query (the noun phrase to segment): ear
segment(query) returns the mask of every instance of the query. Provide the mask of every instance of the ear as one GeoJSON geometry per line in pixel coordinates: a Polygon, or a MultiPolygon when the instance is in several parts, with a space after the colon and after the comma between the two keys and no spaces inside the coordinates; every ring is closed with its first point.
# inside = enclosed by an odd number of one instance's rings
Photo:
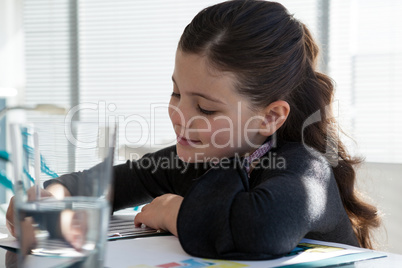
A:
{"type": "Polygon", "coordinates": [[[259,133],[264,136],[268,137],[275,133],[285,122],[288,116],[290,111],[290,107],[287,101],[279,100],[272,103],[262,110],[264,121],[261,123],[259,133]]]}

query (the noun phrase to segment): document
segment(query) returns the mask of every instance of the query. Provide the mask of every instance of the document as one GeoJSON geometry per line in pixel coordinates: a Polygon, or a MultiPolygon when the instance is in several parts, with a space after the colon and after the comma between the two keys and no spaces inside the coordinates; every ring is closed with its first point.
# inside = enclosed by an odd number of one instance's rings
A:
{"type": "Polygon", "coordinates": [[[134,227],[134,215],[113,215],[110,220],[108,234],[108,241],[113,240],[131,238],[142,237],[146,236],[159,235],[170,234],[167,232],[153,229],[145,226],[139,227],[134,227]]]}
{"type": "MultiPolygon", "coordinates": [[[[109,241],[106,246],[106,252],[105,267],[128,267],[132,268],[173,267],[196,267],[198,268],[210,266],[219,267],[284,267],[318,267],[345,264],[369,259],[387,257],[386,253],[334,243],[325,242],[307,239],[303,239],[293,251],[283,257],[277,259],[265,261],[248,261],[226,260],[207,259],[194,257],[184,252],[177,237],[146,227],[134,227],[134,215],[119,215],[111,217],[109,232],[108,230],[109,241]],[[126,238],[136,238],[138,239],[123,239],[126,238]]],[[[18,248],[18,244],[15,238],[10,236],[7,238],[0,239],[0,246],[13,249],[18,248]]],[[[41,261],[33,256],[31,262],[41,261]]]]}
{"type": "Polygon", "coordinates": [[[348,263],[374,258],[387,257],[384,253],[335,243],[331,243],[307,239],[303,239],[295,249],[286,256],[277,259],[264,261],[248,261],[226,260],[207,259],[194,257],[184,252],[177,237],[173,236],[157,236],[151,237],[117,241],[107,243],[107,246],[105,266],[110,268],[117,267],[143,268],[180,267],[230,267],[234,268],[241,267],[313,267],[320,267],[348,263]]]}
{"type": "MultiPolygon", "coordinates": [[[[134,215],[112,215],[109,223],[108,236],[108,240],[114,240],[132,238],[148,236],[159,235],[167,235],[170,233],[163,231],[157,230],[147,227],[134,227],[134,215]]],[[[15,249],[19,248],[17,240],[6,232],[6,227],[3,228],[4,234],[0,232],[1,235],[0,240],[0,246],[15,249]]]]}

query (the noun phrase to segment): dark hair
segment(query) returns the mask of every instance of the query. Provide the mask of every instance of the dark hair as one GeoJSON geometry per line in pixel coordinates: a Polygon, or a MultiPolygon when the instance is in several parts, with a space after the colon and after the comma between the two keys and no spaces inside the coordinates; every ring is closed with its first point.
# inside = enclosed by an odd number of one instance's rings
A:
{"type": "Polygon", "coordinates": [[[318,48],[306,26],[297,20],[280,3],[254,0],[234,0],[221,3],[207,8],[198,13],[182,34],[178,47],[183,52],[205,55],[210,65],[220,71],[227,71],[235,73],[238,81],[236,88],[240,94],[248,98],[255,107],[262,108],[277,100],[283,100],[289,103],[291,111],[286,121],[276,134],[277,140],[303,142],[324,154],[331,164],[345,209],[350,219],[356,235],[362,247],[371,248],[370,232],[374,227],[378,227],[380,222],[376,207],[366,203],[360,199],[354,186],[356,177],[354,165],[361,163],[361,159],[350,156],[344,145],[338,138],[338,129],[332,113],[332,106],[334,87],[330,77],[316,71],[318,48]],[[318,111],[321,113],[321,119],[305,128],[304,123],[318,111]]]}

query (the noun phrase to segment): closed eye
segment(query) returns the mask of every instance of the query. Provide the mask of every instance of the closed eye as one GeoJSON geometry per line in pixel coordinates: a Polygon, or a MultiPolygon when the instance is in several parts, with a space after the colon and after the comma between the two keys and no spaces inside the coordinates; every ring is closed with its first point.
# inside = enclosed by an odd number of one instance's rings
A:
{"type": "Polygon", "coordinates": [[[171,97],[180,98],[180,94],[173,92],[172,91],[171,97]]]}
{"type": "MultiPolygon", "coordinates": [[[[211,115],[215,113],[215,111],[206,110],[200,107],[200,105],[198,105],[198,110],[202,113],[206,115],[211,115]]],[[[178,98],[179,98],[182,96],[178,93],[172,92],[171,95],[171,97],[178,98]]]]}
{"type": "Polygon", "coordinates": [[[198,105],[198,108],[200,112],[206,115],[211,115],[215,113],[215,111],[212,111],[206,110],[200,107],[200,105],[198,105]]]}

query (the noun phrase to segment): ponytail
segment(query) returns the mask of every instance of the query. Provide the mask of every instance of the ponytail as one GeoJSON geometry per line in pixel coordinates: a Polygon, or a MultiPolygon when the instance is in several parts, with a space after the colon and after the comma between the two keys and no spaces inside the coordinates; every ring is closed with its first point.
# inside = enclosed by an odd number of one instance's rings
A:
{"type": "MultiPolygon", "coordinates": [[[[358,157],[352,157],[348,152],[345,146],[338,136],[340,131],[332,111],[332,106],[334,90],[333,83],[329,77],[321,73],[313,71],[317,60],[318,52],[318,47],[314,42],[310,33],[304,24],[303,26],[306,54],[311,65],[311,70],[306,72],[307,76],[301,85],[299,91],[292,97],[299,98],[305,91],[312,96],[316,96],[311,103],[316,103],[316,106],[308,112],[312,115],[311,110],[319,111],[324,115],[318,123],[314,127],[310,126],[305,129],[304,140],[305,143],[321,152],[331,164],[343,204],[346,211],[352,224],[353,229],[361,247],[368,248],[373,248],[371,237],[371,231],[375,228],[379,227],[381,221],[376,207],[363,201],[362,196],[355,188],[356,173],[354,168],[364,161],[358,157]]],[[[303,96],[305,101],[307,96],[303,96]]]]}

